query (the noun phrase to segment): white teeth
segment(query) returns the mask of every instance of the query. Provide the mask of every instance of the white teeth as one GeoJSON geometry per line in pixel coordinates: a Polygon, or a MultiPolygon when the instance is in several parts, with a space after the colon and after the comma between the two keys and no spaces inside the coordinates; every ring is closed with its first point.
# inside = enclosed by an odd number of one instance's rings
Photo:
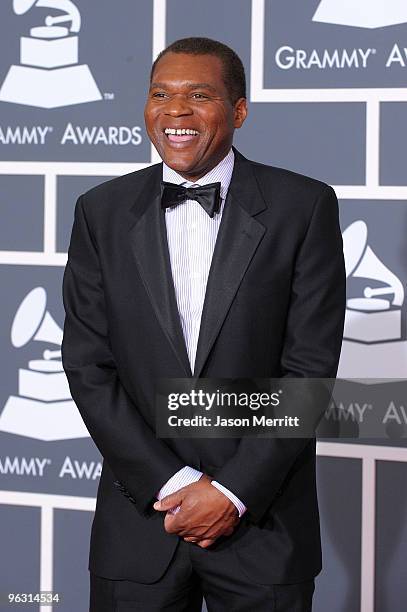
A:
{"type": "Polygon", "coordinates": [[[170,135],[168,134],[175,135],[196,135],[200,134],[195,130],[191,129],[182,129],[166,128],[164,131],[165,134],[170,135]]]}

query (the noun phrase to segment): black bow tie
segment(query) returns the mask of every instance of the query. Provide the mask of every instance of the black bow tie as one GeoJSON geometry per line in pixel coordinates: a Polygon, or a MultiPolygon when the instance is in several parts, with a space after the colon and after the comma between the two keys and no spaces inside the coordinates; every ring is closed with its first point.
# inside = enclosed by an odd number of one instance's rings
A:
{"type": "Polygon", "coordinates": [[[162,181],[161,184],[162,189],[161,206],[164,210],[165,208],[175,206],[188,199],[196,201],[200,204],[211,218],[214,216],[214,213],[219,211],[221,202],[221,194],[220,196],[221,183],[219,182],[193,188],[188,188],[168,182],[162,181]]]}

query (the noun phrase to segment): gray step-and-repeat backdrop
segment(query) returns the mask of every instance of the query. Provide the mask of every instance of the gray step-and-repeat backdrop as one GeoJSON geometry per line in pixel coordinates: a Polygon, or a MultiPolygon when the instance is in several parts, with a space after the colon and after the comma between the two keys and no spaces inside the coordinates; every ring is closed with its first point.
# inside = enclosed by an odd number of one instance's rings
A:
{"type": "MultiPolygon", "coordinates": [[[[62,593],[62,603],[53,607],[63,612],[86,612],[88,604],[87,554],[101,459],[81,420],[69,392],[60,357],[63,316],[61,284],[76,197],[93,185],[157,161],[143,126],[143,106],[152,58],[169,42],[184,36],[203,35],[221,40],[236,49],[247,66],[250,117],[235,142],[245,156],[323,179],[334,187],[339,198],[348,278],[349,301],[339,376],[355,378],[407,378],[407,352],[405,294],[407,274],[407,88],[407,3],[400,0],[135,0],[85,2],[81,0],[2,0],[0,7],[1,40],[0,67],[0,270],[2,301],[0,322],[1,370],[0,427],[0,593],[52,591],[62,593]]],[[[315,612],[404,612],[407,608],[407,447],[403,439],[324,441],[318,443],[318,476],[325,568],[317,579],[315,612]]],[[[399,424],[407,424],[405,407],[396,404],[391,417],[399,424]]],[[[13,607],[3,604],[4,609],[50,610],[37,604],[13,607]]],[[[353,417],[362,423],[366,406],[354,406],[353,417]]]]}

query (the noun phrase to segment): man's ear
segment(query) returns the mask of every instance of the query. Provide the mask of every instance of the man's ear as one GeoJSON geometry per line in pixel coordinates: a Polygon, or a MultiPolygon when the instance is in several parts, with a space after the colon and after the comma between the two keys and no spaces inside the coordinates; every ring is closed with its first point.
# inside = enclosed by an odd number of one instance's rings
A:
{"type": "Polygon", "coordinates": [[[234,128],[240,128],[244,122],[246,118],[248,113],[247,102],[246,98],[239,98],[236,102],[234,106],[234,128]]]}

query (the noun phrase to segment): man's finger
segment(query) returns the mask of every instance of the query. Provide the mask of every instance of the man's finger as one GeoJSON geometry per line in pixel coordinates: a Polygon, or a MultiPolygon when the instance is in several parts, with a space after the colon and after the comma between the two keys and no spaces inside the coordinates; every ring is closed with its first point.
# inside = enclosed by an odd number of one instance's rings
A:
{"type": "Polygon", "coordinates": [[[156,501],[153,505],[154,509],[160,511],[166,511],[176,507],[180,505],[184,496],[178,491],[176,492],[171,494],[165,497],[160,501],[156,501]]]}
{"type": "Polygon", "coordinates": [[[183,538],[184,540],[184,541],[188,542],[197,543],[199,540],[199,538],[195,536],[187,536],[183,538]]]}
{"type": "Polygon", "coordinates": [[[180,535],[182,535],[178,532],[183,531],[185,535],[193,537],[193,535],[190,531],[189,534],[185,529],[184,521],[183,519],[182,512],[178,513],[173,514],[175,513],[168,511],[164,519],[164,527],[167,533],[177,533],[180,535]]]}
{"type": "Polygon", "coordinates": [[[212,544],[216,541],[216,537],[215,539],[204,539],[197,542],[197,545],[203,548],[206,548],[212,544]]]}

